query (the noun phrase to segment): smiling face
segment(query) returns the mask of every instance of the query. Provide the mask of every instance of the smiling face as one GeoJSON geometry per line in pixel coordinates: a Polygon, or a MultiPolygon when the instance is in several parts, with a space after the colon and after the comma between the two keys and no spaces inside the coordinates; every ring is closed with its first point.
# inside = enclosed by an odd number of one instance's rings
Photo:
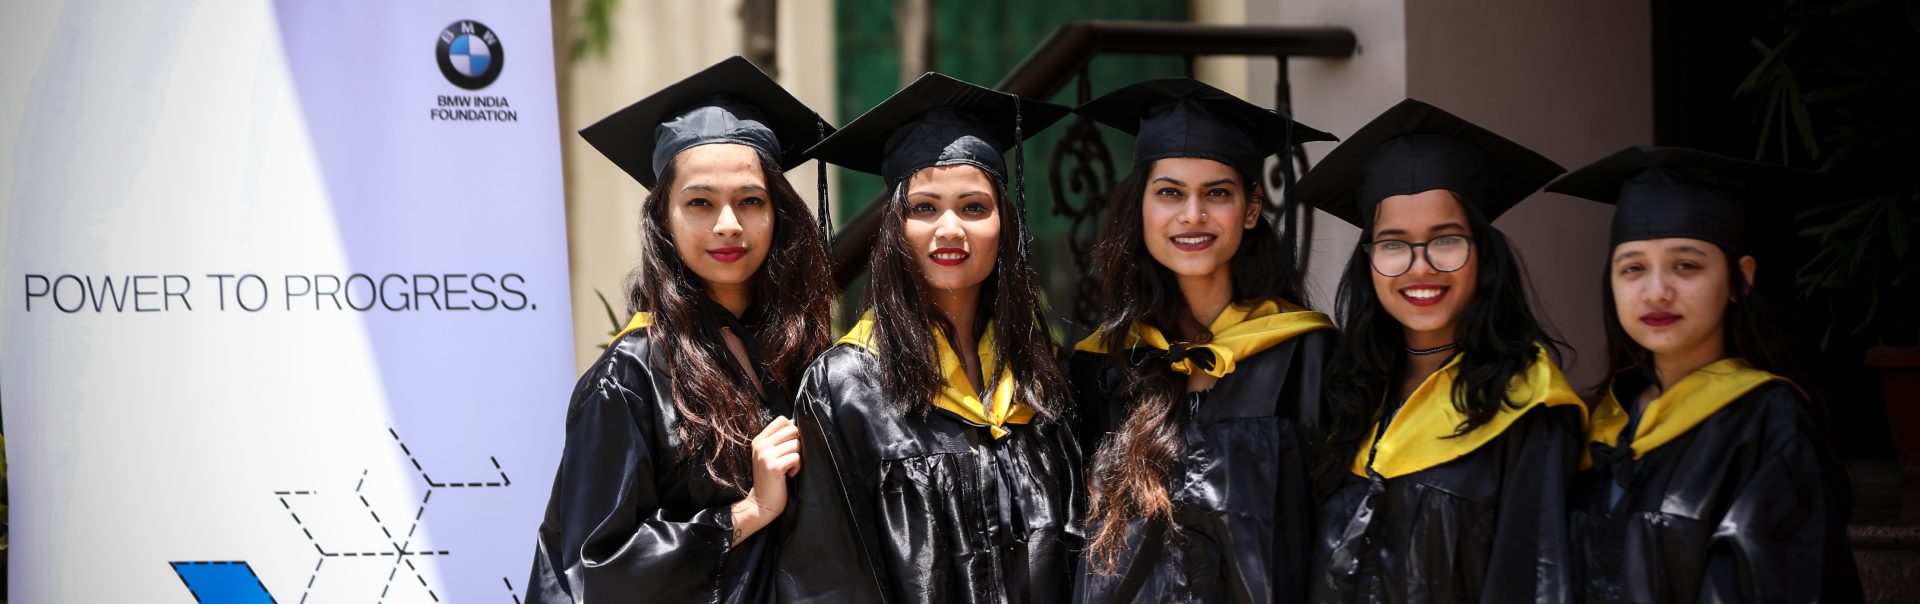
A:
{"type": "MultiPolygon", "coordinates": [[[[1398,240],[1413,244],[1429,242],[1428,246],[1404,250],[1413,254],[1412,262],[1405,272],[1393,277],[1383,275],[1377,266],[1371,273],[1374,292],[1387,312],[1402,325],[1407,345],[1416,348],[1431,348],[1455,342],[1457,323],[1474,296],[1479,259],[1467,242],[1466,257],[1458,269],[1448,272],[1435,269],[1427,258],[1456,257],[1462,250],[1435,250],[1432,241],[1450,235],[1473,236],[1465,208],[1450,191],[1431,190],[1415,194],[1386,197],[1378,206],[1369,239],[1377,246],[1385,240],[1398,240]]],[[[1375,259],[1381,258],[1382,251],[1375,251],[1375,259]]]]}
{"type": "Polygon", "coordinates": [[[692,147],[675,156],[675,182],[669,183],[667,217],[677,256],[712,290],[745,288],[766,259],[773,238],[774,213],[757,152],[744,145],[716,143],[692,147]]]}
{"type": "Polygon", "coordinates": [[[1150,167],[1141,205],[1143,235],[1148,252],[1157,261],[1180,277],[1226,277],[1245,232],[1256,226],[1261,205],[1252,201],[1238,174],[1231,167],[1217,161],[1197,158],[1168,158],[1155,161],[1150,167]]]}
{"type": "MultiPolygon", "coordinates": [[[[1694,358],[1696,363],[1718,359],[1723,351],[1723,318],[1733,297],[1729,261],[1723,250],[1710,242],[1687,238],[1664,238],[1621,243],[1614,248],[1608,272],[1618,322],[1635,342],[1652,352],[1656,358],[1694,358]]],[[[1753,258],[1745,255],[1738,263],[1750,284],[1754,265],[1753,258]]]]}
{"type": "Polygon", "coordinates": [[[928,288],[937,291],[964,294],[977,291],[992,272],[997,258],[1001,224],[995,192],[997,188],[984,171],[970,164],[923,168],[908,177],[906,197],[906,214],[903,232],[928,288]]]}

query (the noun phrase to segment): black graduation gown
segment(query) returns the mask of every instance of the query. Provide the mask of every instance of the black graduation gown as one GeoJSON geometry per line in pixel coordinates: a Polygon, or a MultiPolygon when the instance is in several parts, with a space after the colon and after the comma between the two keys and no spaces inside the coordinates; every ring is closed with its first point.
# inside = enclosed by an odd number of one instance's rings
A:
{"type": "MultiPolygon", "coordinates": [[[[1845,531],[1847,507],[1844,472],[1819,440],[1796,390],[1782,381],[1758,386],[1677,438],[1646,452],[1640,460],[1618,460],[1629,482],[1612,506],[1613,464],[1584,471],[1577,476],[1571,521],[1577,583],[1588,602],[1849,602],[1863,599],[1845,531]]],[[[1634,373],[1621,374],[1615,392],[1624,400],[1633,401],[1647,384],[1634,373]]]]}
{"type": "Polygon", "coordinates": [[[802,471],[791,481],[789,505],[780,523],[785,535],[777,579],[781,602],[1063,602],[1068,596],[1075,553],[1083,539],[1072,524],[1084,507],[1079,449],[1072,431],[1059,424],[1008,424],[1009,435],[995,440],[984,426],[972,425],[941,409],[905,416],[879,385],[882,360],[854,344],[839,344],[814,361],[804,376],[795,399],[796,420],[802,432],[802,471]]]}
{"type": "MultiPolygon", "coordinates": [[[[1322,366],[1332,346],[1335,331],[1306,332],[1237,362],[1239,367],[1205,392],[1189,393],[1180,410],[1184,457],[1169,474],[1176,531],[1135,519],[1129,527],[1126,547],[1112,575],[1100,575],[1083,568],[1076,577],[1075,600],[1081,602],[1299,602],[1306,596],[1315,507],[1310,473],[1323,410],[1321,391],[1322,366]]],[[[1080,441],[1090,446],[1125,424],[1133,402],[1110,395],[1125,375],[1101,353],[1076,351],[1068,362],[1081,416],[1080,441]]]]}
{"type": "MultiPolygon", "coordinates": [[[[568,409],[566,443],[539,536],[537,550],[527,590],[527,603],[637,602],[761,602],[770,600],[769,586],[777,535],[765,529],[732,546],[731,505],[743,496],[714,482],[700,461],[686,458],[674,430],[679,415],[672,402],[663,359],[651,343],[646,329],[637,329],[619,338],[579,380],[568,409]]],[[[786,396],[768,389],[769,416],[789,414],[786,396]]]]}
{"type": "MultiPolygon", "coordinates": [[[[1582,406],[1530,406],[1488,442],[1450,461],[1392,478],[1351,476],[1324,501],[1314,559],[1311,602],[1559,602],[1571,599],[1570,553],[1566,518],[1571,476],[1577,467],[1584,415],[1582,406]]],[[[1383,435],[1395,417],[1391,409],[1381,421],[1383,435]]],[[[1568,398],[1575,401],[1563,378],[1556,378],[1568,398]]],[[[1358,456],[1370,455],[1364,445],[1358,456]]]]}

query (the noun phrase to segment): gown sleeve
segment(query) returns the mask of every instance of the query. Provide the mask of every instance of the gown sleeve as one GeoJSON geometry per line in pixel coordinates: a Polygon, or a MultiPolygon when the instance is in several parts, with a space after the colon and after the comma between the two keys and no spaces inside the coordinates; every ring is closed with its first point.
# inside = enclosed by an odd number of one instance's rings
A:
{"type": "Polygon", "coordinates": [[[656,448],[665,444],[648,437],[658,421],[651,378],[639,361],[616,349],[580,382],[569,407],[565,446],[538,541],[537,552],[527,590],[529,604],[617,601],[713,601],[717,596],[720,576],[731,546],[732,520],[729,505],[723,504],[679,515],[663,509],[658,482],[664,457],[656,448]]]}
{"type": "Polygon", "coordinates": [[[1114,418],[1112,391],[1118,387],[1119,370],[1110,368],[1106,355],[1075,350],[1070,355],[1066,364],[1066,373],[1073,398],[1074,409],[1072,422],[1077,442],[1080,447],[1085,470],[1083,474],[1090,477],[1095,456],[1107,433],[1118,428],[1118,423],[1126,418],[1114,418]]]}
{"type": "MultiPolygon", "coordinates": [[[[795,402],[795,421],[801,432],[802,470],[789,481],[789,502],[781,521],[784,546],[780,554],[777,588],[781,602],[884,602],[882,585],[887,583],[877,555],[878,539],[873,523],[879,516],[872,503],[875,499],[870,476],[877,464],[856,431],[860,422],[836,417],[836,402],[830,393],[838,386],[850,386],[851,391],[875,397],[874,389],[851,387],[857,384],[838,384],[826,356],[804,375],[795,402]]],[[[871,404],[886,404],[876,398],[871,404]]]]}
{"type": "Polygon", "coordinates": [[[1571,477],[1578,461],[1577,411],[1566,407],[1548,407],[1531,410],[1504,434],[1502,481],[1487,572],[1483,581],[1481,602],[1566,602],[1572,599],[1571,551],[1567,515],[1571,477]]]}
{"type": "Polygon", "coordinates": [[[1276,571],[1271,602],[1307,602],[1311,583],[1308,579],[1316,534],[1318,503],[1314,497],[1312,475],[1314,460],[1318,458],[1326,409],[1321,382],[1333,339],[1333,331],[1317,331],[1298,336],[1285,383],[1280,392],[1277,414],[1291,422],[1296,433],[1291,442],[1276,442],[1275,446],[1297,448],[1290,453],[1277,456],[1284,466],[1278,469],[1277,491],[1274,496],[1275,540],[1273,567],[1276,571]]]}
{"type": "MultiPolygon", "coordinates": [[[[1777,422],[1768,427],[1758,466],[1738,491],[1710,537],[1706,565],[1698,602],[1731,602],[1772,601],[1801,602],[1858,600],[1858,579],[1844,543],[1844,514],[1829,486],[1836,477],[1825,475],[1837,470],[1837,464],[1828,464],[1822,448],[1791,422],[1777,422]]],[[[1790,403],[1766,401],[1779,407],[1790,403]]]]}

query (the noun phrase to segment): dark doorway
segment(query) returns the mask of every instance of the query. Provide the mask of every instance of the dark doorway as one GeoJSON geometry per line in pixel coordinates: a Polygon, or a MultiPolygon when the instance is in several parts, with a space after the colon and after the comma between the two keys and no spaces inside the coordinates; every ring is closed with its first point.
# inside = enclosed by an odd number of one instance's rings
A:
{"type": "MultiPolygon", "coordinates": [[[[1761,136],[1766,94],[1739,92],[1742,84],[1765,57],[1761,48],[1778,45],[1789,25],[1778,1],[1744,2],[1704,2],[1681,0],[1653,0],[1655,144],[1689,147],[1741,158],[1780,162],[1777,143],[1762,155],[1761,136]]],[[[1762,293],[1796,320],[1790,325],[1805,365],[1803,383],[1820,402],[1835,451],[1848,460],[1893,460],[1894,452],[1884,413],[1877,374],[1862,365],[1863,350],[1873,342],[1839,337],[1822,348],[1824,328],[1834,320],[1824,305],[1802,297],[1792,279],[1813,249],[1812,241],[1797,240],[1772,246],[1779,268],[1762,268],[1762,293]]],[[[1796,166],[1814,168],[1803,155],[1786,159],[1796,166]]]]}

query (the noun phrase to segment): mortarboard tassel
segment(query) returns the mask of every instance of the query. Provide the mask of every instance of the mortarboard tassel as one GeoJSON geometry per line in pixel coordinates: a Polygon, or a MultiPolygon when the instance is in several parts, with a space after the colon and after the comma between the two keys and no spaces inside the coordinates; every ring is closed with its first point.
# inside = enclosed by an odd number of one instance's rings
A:
{"type": "MultiPolygon", "coordinates": [[[[817,176],[817,217],[824,244],[831,248],[833,235],[833,231],[828,188],[826,162],[816,158],[817,176]]],[[[825,122],[816,118],[816,123],[819,138],[815,142],[827,136],[825,122]]]]}
{"type": "Polygon", "coordinates": [[[1014,130],[1015,142],[1015,190],[1017,221],[1018,252],[1024,266],[1029,264],[1029,237],[1026,224],[1026,205],[1024,197],[1024,140],[1022,107],[1023,99],[1017,95],[1013,95],[1015,110],[1014,130]]]}

